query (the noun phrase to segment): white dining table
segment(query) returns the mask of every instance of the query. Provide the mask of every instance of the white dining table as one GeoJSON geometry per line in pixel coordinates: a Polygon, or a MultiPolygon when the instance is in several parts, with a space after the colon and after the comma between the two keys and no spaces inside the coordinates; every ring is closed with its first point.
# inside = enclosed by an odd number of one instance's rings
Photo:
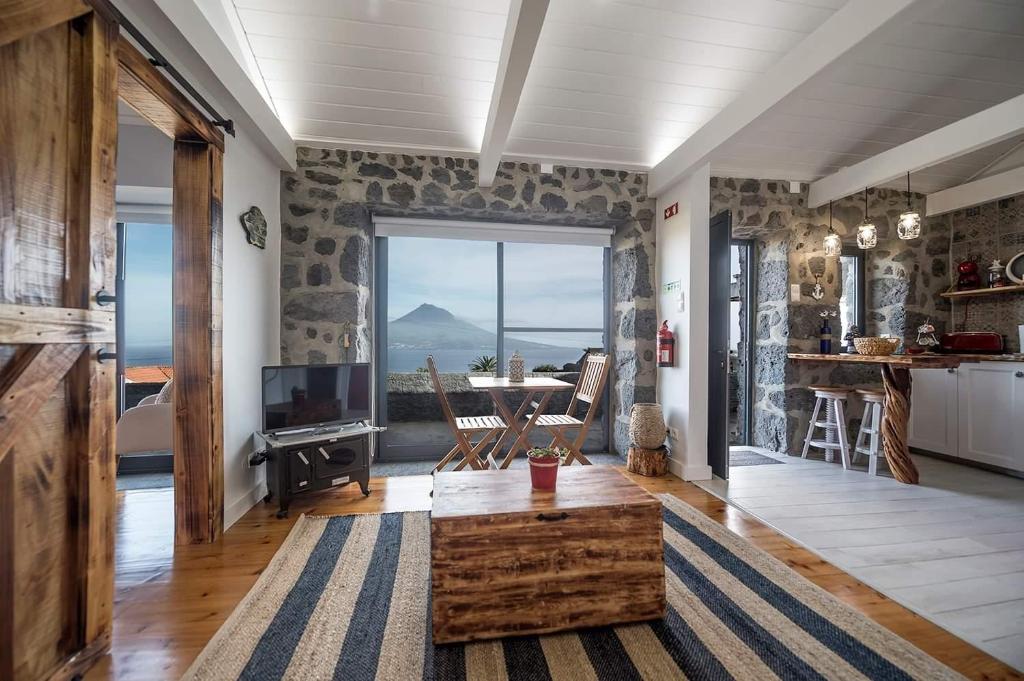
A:
{"type": "Polygon", "coordinates": [[[489,393],[498,413],[509,427],[500,437],[491,450],[487,457],[489,461],[495,461],[494,456],[500,453],[508,440],[515,435],[515,440],[499,466],[503,469],[508,468],[520,449],[524,450],[529,447],[529,435],[555,392],[575,389],[573,384],[550,377],[525,377],[524,381],[518,382],[510,381],[507,377],[471,376],[468,379],[473,390],[483,390],[489,393]],[[519,407],[514,413],[505,398],[505,393],[511,391],[523,391],[527,395],[519,407]],[[524,423],[523,420],[531,406],[535,410],[524,423]]]}

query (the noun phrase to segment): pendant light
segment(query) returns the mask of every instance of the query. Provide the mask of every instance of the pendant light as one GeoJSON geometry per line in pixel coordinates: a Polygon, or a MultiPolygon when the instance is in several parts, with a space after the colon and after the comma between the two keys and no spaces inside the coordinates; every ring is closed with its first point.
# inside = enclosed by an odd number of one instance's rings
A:
{"type": "Polygon", "coordinates": [[[857,233],[857,244],[860,249],[869,249],[874,248],[877,244],[877,231],[875,225],[868,220],[868,203],[867,188],[864,189],[864,221],[858,226],[857,233]]]}
{"type": "Polygon", "coordinates": [[[919,238],[921,231],[921,220],[920,216],[917,212],[912,210],[911,202],[910,181],[910,174],[908,171],[907,176],[907,211],[901,214],[899,219],[897,231],[898,237],[902,240],[909,240],[919,238]]]}
{"type": "Polygon", "coordinates": [[[829,229],[823,243],[826,257],[836,257],[840,255],[841,247],[841,241],[839,236],[835,231],[833,227],[833,202],[829,201],[829,229]]]}

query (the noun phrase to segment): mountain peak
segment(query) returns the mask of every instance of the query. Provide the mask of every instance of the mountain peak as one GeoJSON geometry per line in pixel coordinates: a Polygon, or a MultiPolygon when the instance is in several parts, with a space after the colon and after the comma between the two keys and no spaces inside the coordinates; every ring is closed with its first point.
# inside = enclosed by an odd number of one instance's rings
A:
{"type": "Polygon", "coordinates": [[[435,323],[457,323],[457,320],[453,314],[446,309],[427,303],[423,303],[410,312],[394,321],[396,322],[435,323]]]}

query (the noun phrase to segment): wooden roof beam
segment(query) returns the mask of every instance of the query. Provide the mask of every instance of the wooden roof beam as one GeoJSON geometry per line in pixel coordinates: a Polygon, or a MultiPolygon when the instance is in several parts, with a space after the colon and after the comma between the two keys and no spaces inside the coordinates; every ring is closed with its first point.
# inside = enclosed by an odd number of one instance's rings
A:
{"type": "Polygon", "coordinates": [[[892,21],[910,19],[910,12],[926,12],[937,6],[937,0],[849,0],[845,5],[799,43],[747,89],[655,166],[650,172],[648,189],[651,196],[656,196],[708,161],[716,149],[727,142],[771,108],[849,51],[870,38],[892,21]]]}
{"type": "Polygon", "coordinates": [[[491,186],[507,142],[523,88],[548,8],[549,0],[511,0],[493,91],[479,158],[479,185],[485,187],[491,186]]]}
{"type": "Polygon", "coordinates": [[[880,185],[902,177],[908,172],[915,172],[999,142],[1024,132],[1024,95],[1020,95],[1002,103],[904,143],[812,183],[809,192],[809,206],[813,208],[833,200],[850,195],[867,187],[880,185]]]}

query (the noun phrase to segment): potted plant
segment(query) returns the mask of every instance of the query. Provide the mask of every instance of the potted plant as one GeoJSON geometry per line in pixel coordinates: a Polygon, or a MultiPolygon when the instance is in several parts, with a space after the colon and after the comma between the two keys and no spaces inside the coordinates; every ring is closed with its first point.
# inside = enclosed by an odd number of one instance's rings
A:
{"type": "Polygon", "coordinates": [[[530,466],[532,487],[537,490],[551,491],[555,490],[558,469],[568,454],[568,449],[556,447],[537,447],[528,450],[528,461],[530,466]]]}

